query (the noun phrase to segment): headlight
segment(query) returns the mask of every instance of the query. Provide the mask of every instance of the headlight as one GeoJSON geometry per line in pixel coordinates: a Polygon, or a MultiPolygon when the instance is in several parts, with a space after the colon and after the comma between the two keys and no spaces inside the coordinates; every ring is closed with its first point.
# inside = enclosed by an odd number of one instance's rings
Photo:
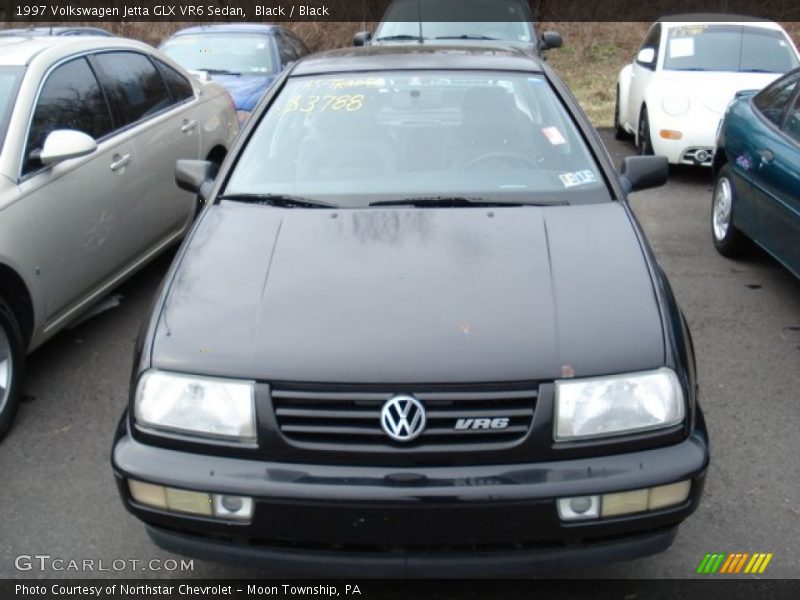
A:
{"type": "Polygon", "coordinates": [[[688,97],[682,94],[668,93],[662,100],[662,108],[668,115],[675,116],[679,116],[684,114],[690,109],[690,101],[688,97]]]}
{"type": "Polygon", "coordinates": [[[182,375],[149,370],[139,379],[135,399],[135,418],[138,424],[156,429],[243,442],[254,442],[256,438],[254,399],[254,382],[249,382],[182,375]]]}
{"type": "Polygon", "coordinates": [[[238,119],[240,125],[242,125],[246,122],[250,115],[250,111],[238,110],[236,112],[238,119]]]}
{"type": "Polygon", "coordinates": [[[682,422],[685,414],[685,403],[680,383],[675,373],[671,369],[663,368],[657,371],[635,374],[578,380],[564,380],[556,382],[555,440],[566,441],[603,437],[652,430],[672,426],[682,422]]]}

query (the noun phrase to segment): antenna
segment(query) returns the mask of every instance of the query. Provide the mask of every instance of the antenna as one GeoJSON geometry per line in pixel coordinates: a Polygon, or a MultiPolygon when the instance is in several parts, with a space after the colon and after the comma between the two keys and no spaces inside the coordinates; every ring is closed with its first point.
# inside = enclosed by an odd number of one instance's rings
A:
{"type": "Polygon", "coordinates": [[[424,44],[423,27],[422,0],[417,0],[418,7],[419,25],[419,43],[424,44]]]}

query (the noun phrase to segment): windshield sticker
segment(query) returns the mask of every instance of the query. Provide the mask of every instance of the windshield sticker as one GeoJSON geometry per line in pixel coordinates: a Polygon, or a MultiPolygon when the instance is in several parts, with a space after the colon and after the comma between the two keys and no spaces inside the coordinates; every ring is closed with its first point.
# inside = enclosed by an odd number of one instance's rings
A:
{"type": "Polygon", "coordinates": [[[701,35],[705,32],[708,27],[706,24],[693,24],[672,28],[670,31],[670,38],[687,37],[693,37],[701,35]]]}
{"type": "Polygon", "coordinates": [[[593,171],[589,170],[583,170],[575,172],[561,174],[558,176],[565,188],[570,188],[578,186],[585,185],[597,182],[597,177],[593,171]]]}
{"type": "Polygon", "coordinates": [[[550,143],[555,146],[560,145],[566,144],[566,140],[561,133],[557,127],[547,127],[542,129],[543,134],[547,137],[550,143]]]}
{"type": "Polygon", "coordinates": [[[334,111],[339,111],[354,112],[360,110],[363,106],[366,97],[362,94],[350,95],[351,94],[336,95],[313,95],[305,96],[297,94],[291,97],[282,111],[282,114],[297,112],[308,114],[315,112],[334,111]]]}
{"type": "Polygon", "coordinates": [[[384,78],[374,78],[342,79],[333,79],[313,80],[305,82],[301,85],[300,90],[305,91],[318,90],[321,88],[326,88],[332,90],[338,90],[364,87],[369,88],[381,88],[386,87],[387,83],[384,78]]]}
{"type": "Polygon", "coordinates": [[[671,39],[669,44],[670,52],[670,58],[677,58],[690,57],[695,55],[695,49],[694,38],[690,37],[686,37],[680,38],[671,39]]]}

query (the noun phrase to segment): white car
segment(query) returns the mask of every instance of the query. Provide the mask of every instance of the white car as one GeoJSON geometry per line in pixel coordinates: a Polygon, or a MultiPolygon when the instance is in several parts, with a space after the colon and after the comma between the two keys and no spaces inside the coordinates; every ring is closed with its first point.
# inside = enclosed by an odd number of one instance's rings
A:
{"type": "Polygon", "coordinates": [[[721,16],[687,15],[662,19],[651,27],[633,63],[622,68],[618,79],[615,118],[615,131],[618,139],[634,134],[638,153],[664,155],[672,164],[711,165],[716,145],[716,134],[728,104],[738,91],[760,89],[800,64],[796,47],[780,25],[767,21],[727,21],[721,16]]]}
{"type": "Polygon", "coordinates": [[[221,162],[238,132],[238,120],[230,97],[220,86],[198,82],[171,60],[146,44],[115,37],[0,37],[0,439],[8,431],[22,390],[21,380],[25,355],[46,341],[152,258],[183,237],[195,217],[198,201],[194,195],[179,190],[175,183],[175,161],[190,158],[221,162]]]}

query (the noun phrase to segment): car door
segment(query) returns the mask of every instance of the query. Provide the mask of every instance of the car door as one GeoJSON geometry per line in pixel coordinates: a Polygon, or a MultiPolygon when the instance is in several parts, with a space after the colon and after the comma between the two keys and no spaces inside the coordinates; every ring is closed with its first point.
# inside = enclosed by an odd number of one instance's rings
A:
{"type": "Polygon", "coordinates": [[[133,139],[139,163],[139,176],[135,183],[143,218],[143,229],[139,250],[144,251],[157,246],[180,234],[184,230],[194,214],[196,201],[193,195],[178,189],[175,183],[175,164],[178,159],[198,159],[200,150],[199,113],[193,86],[178,73],[162,62],[158,69],[155,60],[145,54],[131,51],[114,51],[93,55],[92,60],[101,74],[101,82],[121,123],[133,132],[133,139]]]}
{"type": "Polygon", "coordinates": [[[51,322],[71,306],[110,279],[134,257],[141,232],[141,212],[134,190],[137,177],[135,148],[129,134],[116,130],[107,100],[87,59],[80,57],[59,64],[45,77],[32,112],[21,168],[19,187],[36,239],[31,245],[34,251],[36,268],[47,321],[51,322]],[[78,129],[94,138],[99,146],[92,154],[46,167],[30,155],[41,148],[48,134],[59,129],[78,129]]]}
{"type": "Polygon", "coordinates": [[[632,124],[637,131],[638,129],[639,118],[646,90],[654,77],[659,58],[659,52],[661,41],[662,27],[660,23],[656,23],[647,34],[634,60],[632,67],[631,82],[625,122],[632,124]],[[644,49],[652,49],[654,57],[652,61],[646,63],[638,59],[644,49]]]}
{"type": "Polygon", "coordinates": [[[800,272],[800,173],[800,75],[779,82],[755,97],[753,103],[762,125],[755,128],[750,138],[752,161],[751,177],[753,198],[758,216],[758,231],[755,239],[775,256],[796,272],[800,272]]]}

